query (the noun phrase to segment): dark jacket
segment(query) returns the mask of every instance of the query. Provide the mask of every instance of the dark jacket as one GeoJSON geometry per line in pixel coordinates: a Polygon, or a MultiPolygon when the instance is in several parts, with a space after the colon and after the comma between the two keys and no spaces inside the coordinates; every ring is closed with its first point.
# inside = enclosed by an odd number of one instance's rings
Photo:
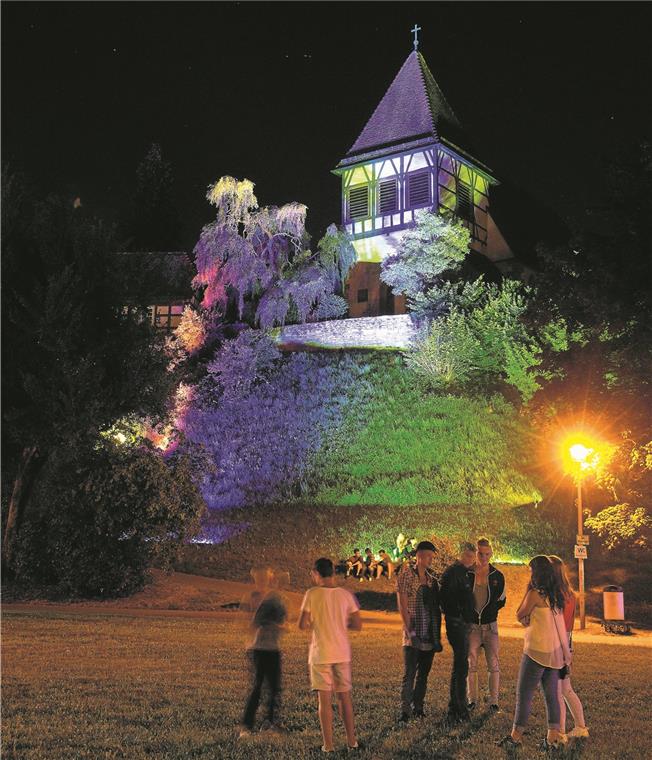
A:
{"type": "MultiPolygon", "coordinates": [[[[506,604],[505,583],[505,579],[503,573],[490,564],[488,577],[489,597],[488,601],[481,611],[480,616],[475,610],[474,604],[474,623],[485,624],[493,623],[497,620],[498,612],[506,604]]],[[[473,567],[468,571],[472,579],[472,590],[475,583],[475,573],[473,567]]]]}
{"type": "Polygon", "coordinates": [[[475,606],[473,594],[473,581],[474,577],[461,562],[457,561],[445,570],[441,578],[440,587],[440,600],[442,609],[447,618],[460,618],[469,623],[476,622],[475,606]]]}

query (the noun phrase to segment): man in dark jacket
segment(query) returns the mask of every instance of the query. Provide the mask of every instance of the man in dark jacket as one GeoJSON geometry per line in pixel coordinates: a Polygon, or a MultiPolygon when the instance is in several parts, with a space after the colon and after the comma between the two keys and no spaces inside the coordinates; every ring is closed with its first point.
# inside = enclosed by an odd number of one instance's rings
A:
{"type": "Polygon", "coordinates": [[[404,564],[400,571],[397,581],[397,594],[398,608],[403,621],[403,648],[404,670],[401,692],[401,713],[399,721],[405,723],[410,719],[410,711],[414,717],[423,717],[427,680],[435,653],[443,651],[440,641],[441,618],[438,581],[430,568],[437,548],[429,541],[421,541],[416,548],[416,561],[404,564]]]}
{"type": "Polygon", "coordinates": [[[453,666],[450,687],[450,699],[448,709],[448,721],[452,724],[470,719],[467,703],[467,684],[470,629],[475,617],[473,590],[473,577],[469,571],[476,559],[476,546],[467,542],[461,545],[459,559],[445,570],[442,576],[440,594],[441,606],[446,618],[446,634],[453,651],[453,666]]]}
{"type": "Polygon", "coordinates": [[[498,613],[506,604],[505,583],[504,575],[490,563],[492,548],[488,538],[479,538],[477,542],[476,562],[469,572],[473,579],[473,589],[475,618],[470,630],[469,652],[468,697],[470,710],[478,703],[478,679],[477,666],[480,647],[484,649],[489,675],[489,684],[490,710],[498,711],[500,672],[499,658],[498,613]]]}

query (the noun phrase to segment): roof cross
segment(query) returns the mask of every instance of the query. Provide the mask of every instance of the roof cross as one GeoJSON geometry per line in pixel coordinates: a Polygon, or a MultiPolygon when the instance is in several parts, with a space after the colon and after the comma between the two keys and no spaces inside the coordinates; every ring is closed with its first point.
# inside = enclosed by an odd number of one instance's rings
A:
{"type": "Polygon", "coordinates": [[[421,27],[419,27],[416,23],[414,27],[411,31],[414,35],[414,39],[413,43],[414,47],[414,50],[417,51],[419,42],[418,37],[418,32],[421,31],[421,27]]]}

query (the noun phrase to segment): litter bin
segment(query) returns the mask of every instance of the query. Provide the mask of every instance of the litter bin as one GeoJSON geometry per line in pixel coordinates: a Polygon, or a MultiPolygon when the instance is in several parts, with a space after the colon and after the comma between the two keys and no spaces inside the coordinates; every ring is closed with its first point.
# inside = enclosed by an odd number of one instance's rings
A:
{"type": "Polygon", "coordinates": [[[603,590],[603,599],[604,621],[620,621],[625,619],[624,612],[624,602],[623,589],[615,585],[608,585],[603,590]]]}

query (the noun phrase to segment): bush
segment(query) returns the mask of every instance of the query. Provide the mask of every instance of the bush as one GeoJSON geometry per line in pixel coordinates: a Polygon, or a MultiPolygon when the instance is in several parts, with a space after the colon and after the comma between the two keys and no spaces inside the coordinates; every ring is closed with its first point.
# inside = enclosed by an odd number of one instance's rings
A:
{"type": "Polygon", "coordinates": [[[157,453],[146,447],[133,448],[105,443],[89,454],[63,452],[51,458],[40,478],[34,496],[34,510],[27,515],[19,536],[17,548],[17,568],[19,577],[29,582],[56,586],[63,593],[73,595],[126,595],[144,586],[148,566],[155,560],[160,567],[169,564],[183,540],[198,532],[203,503],[192,481],[187,461],[181,456],[166,462],[157,453]]]}
{"type": "Polygon", "coordinates": [[[349,413],[361,403],[367,386],[365,365],[349,356],[312,353],[295,353],[283,357],[264,334],[248,331],[223,346],[209,365],[209,374],[187,412],[181,424],[189,440],[202,446],[212,461],[212,467],[203,474],[202,491],[209,508],[224,509],[259,503],[268,503],[297,496],[306,491],[310,478],[312,457],[335,432],[349,413]]]}
{"type": "Polygon", "coordinates": [[[627,503],[607,507],[585,521],[585,525],[599,536],[606,548],[610,550],[619,549],[650,550],[652,546],[652,517],[644,507],[636,507],[627,503]]]}

